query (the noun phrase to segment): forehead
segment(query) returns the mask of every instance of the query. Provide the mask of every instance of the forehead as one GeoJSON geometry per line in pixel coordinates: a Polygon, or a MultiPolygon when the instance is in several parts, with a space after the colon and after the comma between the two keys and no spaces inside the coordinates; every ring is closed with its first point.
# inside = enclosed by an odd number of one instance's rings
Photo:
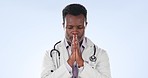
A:
{"type": "Polygon", "coordinates": [[[67,14],[65,18],[65,22],[70,23],[84,23],[85,18],[84,15],[81,14],[76,16],[69,14],[67,14]]]}

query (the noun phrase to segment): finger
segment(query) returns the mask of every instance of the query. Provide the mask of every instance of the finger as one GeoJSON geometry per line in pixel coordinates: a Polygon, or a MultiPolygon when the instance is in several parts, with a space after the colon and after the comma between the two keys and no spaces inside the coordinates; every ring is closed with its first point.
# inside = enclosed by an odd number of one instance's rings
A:
{"type": "Polygon", "coordinates": [[[70,59],[74,61],[76,60],[75,57],[76,59],[76,54],[75,49],[72,49],[71,52],[72,52],[70,56],[70,59]]]}
{"type": "Polygon", "coordinates": [[[72,52],[71,56],[74,61],[76,57],[75,58],[76,54],[76,50],[75,41],[75,36],[73,34],[73,38],[71,46],[71,52],[72,52]]]}
{"type": "Polygon", "coordinates": [[[75,55],[76,59],[79,59],[81,56],[79,49],[77,49],[75,53],[76,57],[75,55]]]}
{"type": "Polygon", "coordinates": [[[75,37],[75,45],[78,46],[78,38],[76,34],[75,37]]]}
{"type": "Polygon", "coordinates": [[[79,53],[80,48],[78,47],[80,47],[77,35],[75,37],[75,46],[77,51],[75,51],[79,53]]]}
{"type": "Polygon", "coordinates": [[[76,35],[73,35],[72,46],[73,49],[76,49],[77,42],[76,35]]]}

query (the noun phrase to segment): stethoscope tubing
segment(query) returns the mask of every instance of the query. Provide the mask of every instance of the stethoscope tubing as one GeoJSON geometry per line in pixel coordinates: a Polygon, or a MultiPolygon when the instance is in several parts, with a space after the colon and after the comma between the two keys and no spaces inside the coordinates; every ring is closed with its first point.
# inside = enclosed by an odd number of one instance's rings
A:
{"type": "MultiPolygon", "coordinates": [[[[58,53],[59,61],[59,66],[60,64],[60,51],[56,49],[56,45],[60,43],[62,41],[57,42],[54,46],[54,47],[50,52],[50,56],[53,57],[52,54],[52,52],[56,51],[58,53]]],[[[94,44],[94,52],[92,56],[91,55],[89,59],[91,60],[89,61],[96,62],[97,59],[95,55],[96,53],[96,46],[94,44]]],[[[58,63],[57,64],[58,66],[58,63]]]]}

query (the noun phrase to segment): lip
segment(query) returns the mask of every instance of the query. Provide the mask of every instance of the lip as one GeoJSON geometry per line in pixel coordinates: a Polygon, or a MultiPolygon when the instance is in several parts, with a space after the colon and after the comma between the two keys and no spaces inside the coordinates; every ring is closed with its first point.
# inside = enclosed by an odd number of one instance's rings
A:
{"type": "Polygon", "coordinates": [[[78,32],[77,31],[73,31],[72,34],[73,35],[78,35],[78,32]]]}

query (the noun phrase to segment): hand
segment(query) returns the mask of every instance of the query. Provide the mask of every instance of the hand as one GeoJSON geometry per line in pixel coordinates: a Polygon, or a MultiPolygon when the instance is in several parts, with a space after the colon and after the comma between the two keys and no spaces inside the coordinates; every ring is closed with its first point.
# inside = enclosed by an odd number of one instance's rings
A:
{"type": "Polygon", "coordinates": [[[71,49],[72,53],[70,57],[68,60],[68,64],[72,67],[75,61],[76,61],[76,62],[78,65],[78,67],[82,67],[84,62],[84,61],[81,54],[79,46],[79,42],[77,38],[77,35],[73,35],[72,46],[72,51],[71,49]]]}

